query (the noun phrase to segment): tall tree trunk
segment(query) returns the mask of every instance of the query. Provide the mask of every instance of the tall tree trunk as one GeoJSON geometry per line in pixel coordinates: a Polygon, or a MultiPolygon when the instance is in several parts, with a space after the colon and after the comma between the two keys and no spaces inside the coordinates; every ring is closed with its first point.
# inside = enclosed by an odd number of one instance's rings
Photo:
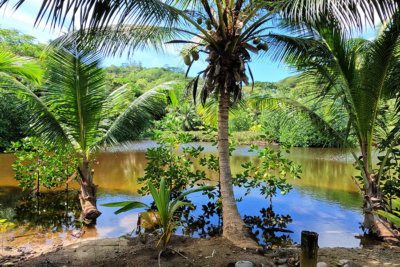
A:
{"type": "Polygon", "coordinates": [[[95,223],[97,218],[102,214],[97,208],[97,201],[96,196],[97,186],[93,184],[92,179],[93,174],[90,169],[89,162],[84,160],[82,164],[82,168],[80,171],[81,180],[80,185],[80,190],[79,194],[80,202],[82,209],[82,217],[91,223],[95,223]]]}
{"type": "Polygon", "coordinates": [[[223,236],[239,247],[254,248],[259,248],[257,242],[252,239],[249,234],[249,229],[247,228],[240,215],[237,208],[233,190],[232,178],[230,165],[229,144],[228,138],[229,134],[228,130],[229,122],[229,93],[223,89],[220,89],[219,99],[218,122],[218,150],[219,158],[220,186],[222,202],[223,220],[223,236]]]}

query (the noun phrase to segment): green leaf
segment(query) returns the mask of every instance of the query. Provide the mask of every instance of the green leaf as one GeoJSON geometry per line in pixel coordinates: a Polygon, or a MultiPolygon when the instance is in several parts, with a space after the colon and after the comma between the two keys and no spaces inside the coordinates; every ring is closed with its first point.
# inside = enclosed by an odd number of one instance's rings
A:
{"type": "Polygon", "coordinates": [[[395,210],[396,209],[400,210],[400,199],[393,199],[392,202],[392,206],[395,210]]]}
{"type": "Polygon", "coordinates": [[[137,202],[135,201],[125,201],[123,202],[114,202],[101,204],[101,206],[110,207],[123,207],[129,204],[137,202]]]}
{"type": "Polygon", "coordinates": [[[101,204],[101,206],[112,207],[124,207],[116,211],[113,213],[117,214],[128,211],[133,209],[144,208],[150,208],[148,205],[141,202],[133,201],[128,201],[124,202],[115,202],[111,203],[101,204]]]}
{"type": "Polygon", "coordinates": [[[215,189],[215,186],[202,186],[200,187],[188,190],[184,192],[175,199],[175,201],[177,201],[184,198],[186,196],[193,193],[201,191],[211,191],[215,189]]]}
{"type": "Polygon", "coordinates": [[[395,224],[399,226],[400,226],[400,217],[399,217],[395,215],[385,211],[380,210],[375,212],[373,212],[380,215],[386,218],[395,224]]]}

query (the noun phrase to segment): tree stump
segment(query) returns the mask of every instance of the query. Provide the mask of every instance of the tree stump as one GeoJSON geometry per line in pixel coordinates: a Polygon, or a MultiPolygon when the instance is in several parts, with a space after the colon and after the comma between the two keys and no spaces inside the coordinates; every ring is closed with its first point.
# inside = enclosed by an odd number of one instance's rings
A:
{"type": "Polygon", "coordinates": [[[316,267],[317,265],[318,243],[318,233],[307,231],[302,231],[301,236],[301,249],[300,266],[303,267],[316,267]]]}

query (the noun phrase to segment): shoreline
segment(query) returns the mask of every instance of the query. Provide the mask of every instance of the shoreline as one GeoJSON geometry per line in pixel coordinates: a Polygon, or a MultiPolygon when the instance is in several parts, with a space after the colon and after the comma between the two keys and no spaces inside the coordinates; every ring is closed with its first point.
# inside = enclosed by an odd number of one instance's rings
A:
{"type": "MultiPolygon", "coordinates": [[[[74,242],[64,243],[51,247],[46,251],[45,247],[36,250],[21,252],[12,256],[3,256],[0,261],[0,266],[132,266],[158,266],[158,254],[160,249],[156,247],[157,237],[147,235],[128,239],[122,238],[109,238],[78,240],[74,242]]],[[[196,238],[184,236],[173,236],[169,245],[170,249],[160,257],[161,266],[234,266],[235,262],[242,260],[250,261],[256,266],[295,266],[299,259],[300,248],[287,248],[265,249],[261,252],[243,249],[236,247],[228,241],[221,237],[207,238],[196,238]]],[[[318,254],[318,262],[324,262],[329,266],[345,266],[337,264],[341,261],[350,261],[355,264],[350,266],[400,266],[400,247],[384,244],[363,248],[320,248],[318,254]]]]}

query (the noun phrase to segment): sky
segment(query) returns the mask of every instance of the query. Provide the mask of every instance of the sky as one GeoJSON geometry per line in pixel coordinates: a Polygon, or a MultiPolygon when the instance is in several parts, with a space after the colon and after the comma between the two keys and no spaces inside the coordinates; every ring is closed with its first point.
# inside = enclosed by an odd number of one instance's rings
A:
{"type": "MultiPolygon", "coordinates": [[[[16,11],[12,9],[13,4],[9,4],[7,7],[0,9],[0,28],[13,29],[19,30],[23,33],[36,37],[39,42],[44,43],[48,43],[48,41],[56,38],[67,31],[66,29],[51,30],[42,22],[34,28],[34,22],[42,2],[42,0],[28,0],[16,11]]],[[[163,52],[156,52],[151,49],[136,51],[128,58],[126,54],[120,57],[105,58],[103,61],[103,66],[130,64],[134,62],[140,62],[142,66],[147,68],[156,67],[177,67],[186,71],[187,68],[179,54],[179,49],[170,46],[163,52]]],[[[266,56],[259,58],[255,57],[250,64],[251,70],[256,81],[264,81],[275,82],[297,73],[294,69],[290,69],[283,64],[275,62],[266,56]]],[[[206,63],[202,57],[200,60],[194,64],[188,76],[194,76],[206,67],[206,63]]],[[[375,30],[369,29],[361,35],[366,38],[372,38],[375,34],[375,30]]]]}

